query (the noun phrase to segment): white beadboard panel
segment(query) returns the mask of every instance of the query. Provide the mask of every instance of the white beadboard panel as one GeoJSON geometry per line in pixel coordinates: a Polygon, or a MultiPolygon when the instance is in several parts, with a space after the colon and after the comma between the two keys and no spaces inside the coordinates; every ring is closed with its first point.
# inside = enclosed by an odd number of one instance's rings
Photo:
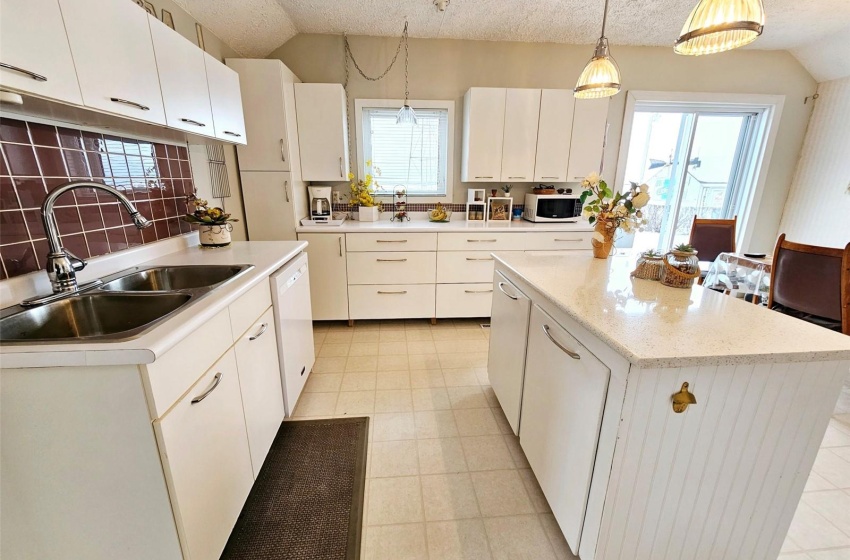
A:
{"type": "Polygon", "coordinates": [[[818,84],[819,98],[814,101],[815,105],[807,131],[801,155],[780,225],[780,233],[785,232],[789,240],[804,243],[843,248],[850,240],[850,186],[850,92],[850,77],[818,84]]]}
{"type": "Polygon", "coordinates": [[[775,559],[792,518],[850,363],[846,361],[632,370],[629,376],[596,557],[607,560],[656,560],[775,559]],[[673,413],[669,398],[687,381],[698,402],[681,415],[673,413]]]}

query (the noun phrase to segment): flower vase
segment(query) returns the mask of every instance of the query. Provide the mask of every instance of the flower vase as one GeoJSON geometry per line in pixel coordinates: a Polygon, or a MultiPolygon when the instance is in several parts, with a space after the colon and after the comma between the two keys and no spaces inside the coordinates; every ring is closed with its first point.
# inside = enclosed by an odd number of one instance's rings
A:
{"type": "Polygon", "coordinates": [[[231,233],[233,229],[232,223],[228,223],[209,225],[200,225],[198,230],[199,234],[199,240],[202,247],[223,247],[231,244],[231,233]]]}
{"type": "Polygon", "coordinates": [[[612,253],[616,228],[606,220],[597,220],[593,236],[591,242],[593,249],[594,258],[607,259],[612,253]]]}
{"type": "Polygon", "coordinates": [[[365,222],[376,222],[379,218],[379,208],[376,206],[369,207],[361,206],[358,209],[358,221],[365,222]]]}

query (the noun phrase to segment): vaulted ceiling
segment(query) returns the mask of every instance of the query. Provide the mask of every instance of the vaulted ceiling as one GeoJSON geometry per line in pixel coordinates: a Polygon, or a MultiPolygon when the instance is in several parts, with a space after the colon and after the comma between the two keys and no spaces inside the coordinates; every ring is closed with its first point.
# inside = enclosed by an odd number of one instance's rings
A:
{"type": "MultiPolygon", "coordinates": [[[[451,0],[445,12],[439,12],[431,0],[174,0],[201,23],[244,56],[263,57],[298,33],[347,33],[355,35],[391,36],[399,34],[405,17],[409,21],[411,37],[586,44],[594,43],[599,34],[604,0],[451,0]]],[[[750,48],[767,49],[801,49],[850,29],[850,0],[764,0],[767,18],[764,35],[750,48]]],[[[610,0],[608,36],[613,45],[671,46],[696,0],[610,0]]]]}

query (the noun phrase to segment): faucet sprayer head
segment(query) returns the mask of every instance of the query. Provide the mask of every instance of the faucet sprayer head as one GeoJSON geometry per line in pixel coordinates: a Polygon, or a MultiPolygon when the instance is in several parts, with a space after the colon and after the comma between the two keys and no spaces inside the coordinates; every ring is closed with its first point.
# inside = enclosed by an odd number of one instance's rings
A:
{"type": "Polygon", "coordinates": [[[131,214],[131,216],[135,225],[138,229],[143,229],[149,227],[154,224],[148,220],[138,212],[131,214]]]}

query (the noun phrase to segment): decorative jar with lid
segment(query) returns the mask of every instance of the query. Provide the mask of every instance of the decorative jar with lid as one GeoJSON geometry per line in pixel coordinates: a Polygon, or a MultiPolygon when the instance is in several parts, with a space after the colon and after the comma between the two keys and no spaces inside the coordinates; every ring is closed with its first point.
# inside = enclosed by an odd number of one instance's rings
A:
{"type": "Polygon", "coordinates": [[[666,254],[663,261],[664,265],[661,272],[660,282],[667,286],[679,288],[691,288],[694,282],[700,275],[699,261],[697,255],[697,251],[691,246],[687,244],[682,244],[677,246],[666,254]]]}
{"type": "Polygon", "coordinates": [[[664,255],[651,250],[641,253],[637,261],[636,267],[631,276],[637,278],[657,281],[661,279],[662,270],[664,267],[664,255]]]}

